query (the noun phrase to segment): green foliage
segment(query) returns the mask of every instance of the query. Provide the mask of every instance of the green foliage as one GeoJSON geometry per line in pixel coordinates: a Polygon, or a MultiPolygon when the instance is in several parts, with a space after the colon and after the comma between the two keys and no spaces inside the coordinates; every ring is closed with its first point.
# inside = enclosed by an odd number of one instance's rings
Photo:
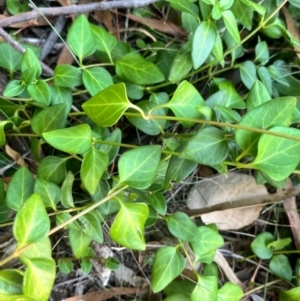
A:
{"type": "MultiPolygon", "coordinates": [[[[77,16],[67,34],[67,42],[77,63],[56,66],[53,78],[46,78],[42,72],[37,48],[27,46],[23,56],[5,42],[0,43],[0,66],[8,72],[9,80],[0,99],[0,144],[4,146],[8,137],[20,136],[37,163],[8,170],[8,176],[12,177],[5,192],[3,180],[0,185],[1,211],[17,211],[13,218],[13,235],[18,244],[15,253],[0,262],[3,266],[11,258],[18,257],[25,267],[23,271],[8,269],[0,271],[0,300],[48,300],[56,274],[49,235],[63,228],[68,233],[67,238],[75,258],[80,259],[83,272],[88,273],[92,267],[90,259],[94,254],[90,247],[91,242],[103,243],[102,224],[113,220],[109,232],[111,240],[127,249],[142,251],[147,249],[148,238],[144,229],[162,218],[174,239],[174,245],[160,247],[153,256],[151,281],[153,293],[164,291],[167,296],[165,300],[213,300],[238,301],[243,297],[242,289],[229,281],[219,286],[218,269],[214,262],[216,252],[224,243],[223,237],[211,226],[198,226],[185,212],[171,212],[166,197],[174,184],[182,182],[196,169],[198,164],[209,166],[223,174],[232,167],[257,171],[262,182],[281,187],[300,164],[300,143],[299,80],[294,68],[298,63],[292,51],[275,54],[269,50],[275,39],[287,49],[298,45],[285,27],[274,1],[268,0],[260,4],[249,0],[225,1],[189,1],[169,0],[156,5],[156,11],[164,4],[171,12],[175,11],[189,35],[187,39],[170,41],[153,30],[154,43],[150,39],[132,44],[118,40],[104,29],[90,23],[84,15],[77,16]],[[185,268],[188,261],[196,280],[176,281],[185,268]],[[196,269],[198,263],[204,264],[203,271],[196,269]]],[[[269,260],[269,270],[276,277],[290,282],[294,275],[289,255],[282,252],[291,242],[290,238],[276,239],[270,232],[262,232],[253,241],[250,248],[261,260],[269,260]]],[[[7,5],[9,11],[14,15],[29,8],[25,2],[10,0],[7,5]]],[[[278,294],[280,301],[300,299],[298,287],[278,294]]],[[[58,258],[58,266],[64,274],[74,269],[71,259],[58,258]]],[[[112,271],[120,266],[116,258],[107,258],[104,263],[112,271]]],[[[298,1],[291,1],[292,5],[298,6],[298,1]]],[[[3,218],[2,223],[7,221],[8,213],[3,218]]]]}

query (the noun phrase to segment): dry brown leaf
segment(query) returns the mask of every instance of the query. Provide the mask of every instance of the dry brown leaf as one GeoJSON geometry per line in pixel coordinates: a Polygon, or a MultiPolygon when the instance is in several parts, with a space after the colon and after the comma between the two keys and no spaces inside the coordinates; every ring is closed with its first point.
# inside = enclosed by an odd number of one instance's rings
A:
{"type": "Polygon", "coordinates": [[[113,24],[112,19],[112,15],[111,11],[95,11],[94,14],[94,18],[98,23],[102,23],[110,33],[114,33],[116,30],[113,24]]]}
{"type": "Polygon", "coordinates": [[[57,65],[62,64],[70,64],[70,65],[74,62],[74,58],[70,52],[67,46],[64,46],[59,56],[57,63],[57,65]]]}
{"type": "Polygon", "coordinates": [[[167,21],[163,21],[155,19],[141,17],[131,14],[127,14],[126,16],[130,19],[134,21],[145,25],[155,30],[168,34],[172,35],[179,38],[187,37],[187,32],[186,32],[180,27],[167,21]]]}
{"type": "MultiPolygon", "coordinates": [[[[192,188],[188,196],[187,203],[188,209],[193,209],[208,208],[217,204],[228,203],[245,200],[259,196],[266,196],[268,193],[264,185],[256,185],[254,177],[245,174],[230,172],[226,178],[223,174],[213,178],[203,180],[199,184],[192,188]]],[[[205,224],[215,223],[219,229],[225,230],[232,229],[238,229],[250,224],[257,219],[261,210],[264,205],[260,204],[251,207],[230,209],[203,214],[200,216],[205,224]]]]}
{"type": "Polygon", "coordinates": [[[5,144],[5,151],[7,154],[9,156],[14,160],[16,161],[17,165],[21,166],[25,166],[28,167],[27,163],[25,162],[23,158],[18,152],[13,149],[7,144],[5,144]]]}

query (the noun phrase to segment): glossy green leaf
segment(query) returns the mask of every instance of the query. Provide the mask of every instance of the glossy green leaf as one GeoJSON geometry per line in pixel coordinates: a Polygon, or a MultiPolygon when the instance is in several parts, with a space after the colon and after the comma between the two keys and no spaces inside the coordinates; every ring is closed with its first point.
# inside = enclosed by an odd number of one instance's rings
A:
{"type": "Polygon", "coordinates": [[[80,15],[80,16],[76,18],[68,32],[67,39],[68,44],[69,44],[72,51],[79,57],[81,63],[84,58],[89,56],[93,54],[96,48],[94,37],[90,28],[89,22],[88,21],[85,15],[80,15]]]}
{"type": "Polygon", "coordinates": [[[202,276],[198,275],[198,280],[197,284],[192,293],[190,297],[190,301],[197,301],[199,300],[199,296],[201,296],[201,301],[218,301],[218,278],[214,276],[202,276]]]}
{"type": "Polygon", "coordinates": [[[61,104],[56,105],[49,107],[47,107],[38,113],[33,117],[31,125],[33,130],[36,134],[41,135],[45,132],[63,128],[66,124],[67,120],[67,104],[63,103],[61,104]]]}
{"type": "Polygon", "coordinates": [[[45,237],[45,238],[36,242],[32,243],[23,250],[22,251],[22,256],[24,256],[28,258],[52,258],[52,246],[50,240],[48,236],[45,237]]]}
{"type": "Polygon", "coordinates": [[[220,130],[215,127],[209,127],[201,130],[194,136],[189,140],[179,157],[181,158],[190,160],[198,163],[210,165],[220,163],[225,160],[228,154],[229,150],[228,144],[226,138],[220,130]]]}
{"type": "MultiPolygon", "coordinates": [[[[273,99],[258,106],[252,109],[242,117],[240,124],[245,126],[264,129],[268,129],[273,126],[288,126],[291,120],[295,107],[296,103],[296,99],[292,97],[284,97],[280,98],[273,99]]],[[[238,129],[236,132],[236,138],[235,136],[237,142],[243,150],[245,154],[248,153],[255,156],[257,152],[258,140],[260,138],[261,134],[246,130],[238,129]]]]}
{"type": "Polygon", "coordinates": [[[59,150],[73,154],[82,154],[90,149],[92,143],[92,139],[91,130],[88,124],[81,124],[69,128],[56,130],[43,133],[43,137],[46,141],[48,143],[53,147],[59,150]]]}
{"type": "Polygon", "coordinates": [[[156,253],[154,259],[152,270],[152,276],[151,283],[153,292],[156,293],[162,290],[173,280],[183,272],[185,266],[185,262],[184,258],[180,252],[177,248],[166,246],[168,247],[161,247],[156,253]]]}
{"type": "Polygon", "coordinates": [[[40,63],[36,55],[31,48],[27,48],[24,54],[23,55],[21,63],[21,71],[23,72],[28,69],[32,68],[33,71],[34,69],[35,74],[35,78],[37,78],[41,75],[42,71],[40,63]]]}
{"type": "Polygon", "coordinates": [[[121,207],[111,227],[109,232],[110,236],[114,241],[123,246],[133,250],[146,250],[146,245],[144,235],[144,226],[149,214],[149,210],[147,205],[143,203],[120,203],[121,207]]]}
{"type": "Polygon", "coordinates": [[[218,291],[218,301],[240,301],[242,298],[244,293],[243,292],[242,288],[236,284],[230,282],[226,282],[218,291]]]}
{"type": "Polygon", "coordinates": [[[238,30],[236,18],[234,14],[229,10],[227,10],[222,12],[223,19],[227,30],[232,37],[236,43],[240,43],[240,35],[238,30]]]}
{"type": "Polygon", "coordinates": [[[89,100],[85,102],[82,106],[88,117],[98,125],[102,127],[106,127],[114,125],[122,116],[125,111],[131,106],[126,94],[126,89],[124,83],[119,83],[105,89],[94,96],[89,100]]]}
{"type": "Polygon", "coordinates": [[[179,53],[174,57],[168,78],[170,82],[175,83],[186,77],[186,76],[193,66],[191,56],[189,52],[185,53],[182,53],[184,54],[179,53]]]}
{"type": "Polygon", "coordinates": [[[59,64],[61,65],[57,65],[55,69],[54,80],[55,85],[66,88],[75,87],[82,85],[82,71],[78,68],[75,67],[71,65],[63,64],[59,64]]]}
{"type": "Polygon", "coordinates": [[[0,58],[0,66],[10,71],[11,72],[19,70],[20,68],[22,58],[22,54],[16,50],[10,45],[6,42],[1,42],[0,45],[0,53],[2,54],[0,58]]]}
{"type": "Polygon", "coordinates": [[[60,201],[61,197],[61,190],[59,186],[51,182],[41,179],[38,178],[35,183],[34,190],[34,192],[38,193],[43,201],[45,208],[49,207],[54,209],[55,210],[56,210],[56,206],[59,201],[60,201]]]}
{"type": "Polygon", "coordinates": [[[70,228],[69,231],[69,239],[72,251],[74,254],[76,258],[78,258],[82,257],[88,248],[93,239],[82,230],[77,230],[73,228],[70,228]]]}
{"type": "Polygon", "coordinates": [[[25,86],[23,82],[19,80],[11,80],[6,86],[3,92],[3,95],[6,97],[14,97],[20,95],[25,90],[25,86]]]}
{"type": "Polygon", "coordinates": [[[147,200],[150,204],[157,212],[158,214],[165,215],[166,213],[167,208],[167,204],[165,196],[161,193],[159,192],[158,192],[151,194],[147,195],[147,200]]]}
{"type": "Polygon", "coordinates": [[[103,174],[107,168],[109,163],[109,160],[108,155],[92,147],[89,151],[84,154],[84,156],[80,172],[80,177],[82,182],[84,186],[90,194],[94,194],[101,178],[103,174]]]}
{"type": "Polygon", "coordinates": [[[18,212],[14,221],[13,228],[13,232],[14,236],[18,243],[18,247],[24,246],[29,243],[36,242],[46,237],[50,228],[50,221],[41,198],[36,192],[27,200],[18,212]]]}
{"type": "Polygon", "coordinates": [[[69,112],[70,112],[72,104],[73,96],[72,97],[71,89],[67,88],[60,87],[55,85],[53,85],[50,87],[51,91],[51,104],[54,105],[55,105],[63,103],[67,105],[67,107],[66,111],[69,112]]]}
{"type": "Polygon", "coordinates": [[[169,230],[173,236],[184,241],[189,241],[189,242],[201,239],[200,235],[198,236],[197,237],[198,229],[196,225],[193,221],[192,221],[188,215],[182,212],[176,212],[167,217],[167,225],[169,230]]]}
{"type": "Polygon", "coordinates": [[[280,290],[279,295],[279,301],[298,301],[300,297],[300,287],[296,287],[286,291],[280,290]]]}
{"type": "Polygon", "coordinates": [[[48,301],[50,296],[55,279],[56,273],[56,265],[55,261],[51,258],[35,258],[29,259],[25,257],[21,257],[22,262],[25,264],[26,268],[24,275],[23,290],[25,295],[29,297],[34,300],[44,301],[48,301]]]}
{"type": "Polygon", "coordinates": [[[108,87],[112,85],[113,85],[113,80],[109,72],[105,69],[101,67],[93,67],[95,68],[85,69],[83,72],[83,83],[86,88],[91,95],[93,96],[108,87]]]}
{"type": "Polygon", "coordinates": [[[50,103],[51,96],[50,89],[48,85],[45,81],[41,80],[40,80],[33,84],[30,84],[27,88],[27,90],[30,96],[37,102],[41,103],[45,105],[49,105],[50,103]]]}
{"type": "Polygon", "coordinates": [[[160,146],[154,145],[149,146],[144,146],[125,152],[121,157],[119,161],[119,184],[128,185],[134,188],[140,189],[144,189],[150,186],[154,180],[155,174],[159,164],[161,152],[160,146]]]}
{"type": "Polygon", "coordinates": [[[252,250],[259,258],[264,259],[269,259],[271,258],[273,254],[273,250],[267,246],[269,244],[274,241],[274,237],[271,233],[267,232],[263,232],[259,234],[258,234],[251,244],[251,248],[252,250]]]}
{"type": "Polygon", "coordinates": [[[269,267],[272,273],[276,275],[278,277],[287,281],[291,281],[293,274],[289,260],[287,256],[283,254],[278,254],[280,255],[274,255],[271,260],[269,264],[269,267]]]}
{"type": "Polygon", "coordinates": [[[247,61],[243,62],[238,65],[240,72],[240,74],[243,84],[250,90],[252,86],[257,79],[256,70],[255,66],[252,61],[247,61]]]}
{"type": "Polygon", "coordinates": [[[22,294],[23,291],[22,288],[23,277],[19,270],[15,269],[8,269],[0,271],[0,294],[6,294],[10,295],[17,294],[15,295],[22,294]]]}
{"type": "Polygon", "coordinates": [[[116,63],[116,73],[119,78],[126,81],[134,84],[143,85],[149,85],[157,83],[164,81],[164,76],[158,67],[153,63],[145,59],[141,56],[134,52],[130,52],[132,53],[127,54],[120,59],[116,63]]]}
{"type": "Polygon", "coordinates": [[[61,204],[66,208],[74,207],[73,197],[72,194],[72,190],[74,179],[75,179],[73,174],[70,170],[67,174],[66,178],[65,178],[61,187],[61,204]]]}
{"type": "MultiPolygon", "coordinates": [[[[57,214],[56,217],[56,224],[59,225],[65,222],[70,221],[68,220],[72,218],[72,215],[70,213],[64,212],[63,213],[57,214]]],[[[82,227],[78,221],[76,219],[76,221],[69,223],[66,226],[67,229],[72,229],[76,230],[80,232],[81,231],[82,233],[82,227]]]]}
{"type": "Polygon", "coordinates": [[[44,180],[52,182],[58,185],[62,183],[67,174],[66,167],[66,159],[53,156],[47,156],[47,157],[43,159],[38,168],[37,172],[38,178],[44,179],[44,180]]]}
{"type": "Polygon", "coordinates": [[[190,2],[192,1],[173,0],[168,0],[173,8],[181,12],[185,12],[190,14],[198,18],[199,14],[198,6],[190,2]]]}
{"type": "Polygon", "coordinates": [[[95,241],[98,243],[103,243],[103,236],[101,222],[100,217],[96,211],[92,211],[84,215],[80,220],[83,226],[83,231],[95,241]]]}
{"type": "Polygon", "coordinates": [[[268,92],[264,85],[259,81],[255,81],[255,82],[252,86],[247,97],[246,106],[247,104],[247,111],[249,111],[258,106],[270,100],[272,98],[271,97],[268,92]]]}
{"type": "MultiPolygon", "coordinates": [[[[300,142],[284,138],[272,136],[265,134],[263,134],[259,140],[258,147],[258,153],[252,165],[264,172],[274,180],[276,181],[280,181],[287,178],[293,171],[299,163],[300,159],[300,142]]],[[[279,133],[296,137],[300,138],[300,130],[293,128],[289,128],[276,126],[269,130],[279,133]]]]}
{"type": "Polygon", "coordinates": [[[201,226],[198,228],[199,234],[196,236],[201,238],[196,241],[192,241],[190,244],[194,252],[197,257],[197,260],[207,263],[211,263],[213,259],[214,255],[212,256],[211,260],[207,261],[204,260],[207,253],[214,252],[224,244],[224,240],[222,236],[218,233],[212,229],[206,226],[201,226]]]}
{"type": "Polygon", "coordinates": [[[19,168],[12,178],[7,188],[6,197],[6,203],[9,208],[18,211],[27,199],[33,194],[34,190],[34,185],[35,181],[30,171],[24,166],[20,168],[19,168]]]}
{"type": "Polygon", "coordinates": [[[192,50],[192,59],[194,68],[197,69],[203,64],[208,57],[212,50],[214,46],[217,34],[217,32],[213,23],[209,21],[205,21],[201,22],[196,31],[193,37],[192,50]]]}

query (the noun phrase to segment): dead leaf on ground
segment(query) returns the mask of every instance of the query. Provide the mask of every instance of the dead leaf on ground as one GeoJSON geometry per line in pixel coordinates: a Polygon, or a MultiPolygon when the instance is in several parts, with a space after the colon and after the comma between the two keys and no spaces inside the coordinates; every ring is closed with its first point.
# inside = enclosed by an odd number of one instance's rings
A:
{"type": "MultiPolygon", "coordinates": [[[[191,189],[188,196],[187,205],[189,209],[193,209],[208,208],[214,205],[224,203],[230,203],[238,200],[240,201],[244,199],[246,200],[253,197],[269,195],[264,185],[256,185],[255,180],[252,176],[244,174],[231,172],[226,177],[223,175],[219,175],[213,178],[205,179],[191,189]]],[[[207,224],[215,223],[219,229],[223,230],[234,229],[239,229],[248,225],[255,221],[264,205],[259,204],[251,207],[230,209],[203,214],[201,216],[202,221],[207,224]]]]}
{"type": "Polygon", "coordinates": [[[95,11],[93,16],[95,20],[99,23],[105,24],[104,25],[108,31],[108,32],[113,34],[116,30],[116,29],[113,24],[112,20],[113,20],[111,11],[107,11],[109,10],[105,11],[95,11]]]}
{"type": "Polygon", "coordinates": [[[72,65],[73,61],[74,63],[74,58],[73,56],[66,45],[65,45],[62,50],[57,61],[57,65],[62,64],[67,64],[72,65]]]}
{"type": "Polygon", "coordinates": [[[24,160],[22,156],[18,152],[13,149],[7,144],[5,144],[5,151],[9,157],[10,156],[14,161],[15,159],[16,164],[20,166],[24,166],[28,167],[28,165],[24,160]]]}

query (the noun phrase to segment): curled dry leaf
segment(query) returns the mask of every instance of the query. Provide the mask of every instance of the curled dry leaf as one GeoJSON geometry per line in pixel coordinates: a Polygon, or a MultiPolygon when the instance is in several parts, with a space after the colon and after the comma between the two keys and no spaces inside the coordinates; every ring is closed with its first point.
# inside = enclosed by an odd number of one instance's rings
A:
{"type": "MultiPolygon", "coordinates": [[[[255,197],[269,195],[264,185],[256,185],[255,180],[252,176],[244,174],[231,172],[226,177],[223,175],[219,175],[213,178],[203,180],[201,182],[191,189],[188,196],[187,205],[189,209],[195,209],[208,208],[215,205],[223,203],[229,203],[237,201],[248,200],[255,197]]],[[[252,223],[258,217],[260,212],[264,205],[261,204],[244,208],[238,208],[212,212],[201,215],[202,221],[207,224],[215,223],[219,229],[223,230],[234,229],[238,229],[246,226],[252,223]]]]}
{"type": "Polygon", "coordinates": [[[21,166],[25,166],[28,167],[27,163],[25,162],[23,158],[20,154],[21,153],[19,153],[13,149],[7,144],[5,146],[5,150],[7,154],[8,155],[13,159],[14,159],[17,164],[17,165],[21,166]]]}

